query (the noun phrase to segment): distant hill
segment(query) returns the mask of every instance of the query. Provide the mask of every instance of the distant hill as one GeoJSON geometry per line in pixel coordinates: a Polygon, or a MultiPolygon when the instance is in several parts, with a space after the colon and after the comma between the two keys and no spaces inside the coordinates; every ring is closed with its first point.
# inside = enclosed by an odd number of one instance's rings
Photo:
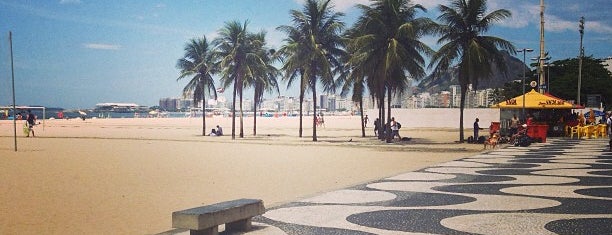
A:
{"type": "MultiPolygon", "coordinates": [[[[504,76],[495,66],[493,69],[493,75],[488,79],[480,79],[477,89],[480,90],[488,88],[501,88],[505,83],[522,78],[523,72],[523,67],[528,73],[529,68],[520,60],[512,56],[507,52],[504,51],[503,57],[507,62],[507,72],[504,76]]],[[[438,77],[431,75],[428,76],[422,80],[417,87],[417,92],[423,92],[436,93],[441,91],[448,90],[451,85],[459,85],[457,77],[457,68],[452,68],[447,72],[438,77]]]]}

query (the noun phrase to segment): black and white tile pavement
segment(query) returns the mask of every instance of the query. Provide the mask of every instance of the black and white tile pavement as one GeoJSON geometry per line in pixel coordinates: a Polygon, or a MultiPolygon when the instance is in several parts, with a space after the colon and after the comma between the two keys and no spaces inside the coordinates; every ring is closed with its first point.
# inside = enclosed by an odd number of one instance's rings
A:
{"type": "Polygon", "coordinates": [[[612,153],[606,151],[607,140],[584,140],[550,139],[548,143],[533,145],[529,147],[509,147],[450,162],[347,189],[330,192],[268,210],[265,214],[254,219],[256,226],[255,234],[445,234],[612,234],[612,153]]]}

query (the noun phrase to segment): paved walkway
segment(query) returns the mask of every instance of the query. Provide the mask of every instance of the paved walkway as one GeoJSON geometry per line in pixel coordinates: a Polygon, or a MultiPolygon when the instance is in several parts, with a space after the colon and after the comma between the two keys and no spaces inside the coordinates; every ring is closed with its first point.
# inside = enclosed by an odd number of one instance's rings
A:
{"type": "Polygon", "coordinates": [[[255,220],[281,229],[287,234],[414,234],[418,233],[449,234],[605,234],[612,234],[612,153],[605,152],[607,139],[585,140],[550,139],[548,143],[533,145],[529,147],[510,147],[381,180],[352,188],[331,192],[269,210],[255,220]]]}
{"type": "Polygon", "coordinates": [[[331,192],[268,210],[264,215],[255,218],[255,231],[247,234],[395,234],[600,234],[612,234],[612,152],[606,152],[607,139],[587,140],[549,139],[546,144],[534,144],[529,147],[509,147],[470,157],[350,188],[331,192]]]}

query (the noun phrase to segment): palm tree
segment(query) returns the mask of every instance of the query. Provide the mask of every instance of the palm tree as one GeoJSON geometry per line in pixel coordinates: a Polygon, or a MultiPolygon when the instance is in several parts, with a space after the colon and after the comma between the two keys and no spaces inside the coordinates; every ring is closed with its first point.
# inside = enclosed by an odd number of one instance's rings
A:
{"type": "Polygon", "coordinates": [[[441,23],[435,32],[442,36],[437,42],[443,46],[433,56],[429,67],[434,69],[434,77],[447,71],[453,64],[457,62],[459,84],[461,89],[460,118],[460,142],[464,141],[463,125],[465,97],[470,83],[476,89],[479,79],[488,78],[492,73],[493,64],[505,72],[507,68],[500,49],[515,53],[515,47],[509,42],[498,37],[482,35],[491,28],[493,23],[498,22],[511,16],[510,11],[503,9],[496,10],[487,14],[487,0],[452,0],[450,6],[440,5],[439,9],[442,14],[437,18],[441,23]]]}
{"type": "Polygon", "coordinates": [[[193,101],[196,104],[202,101],[203,105],[202,128],[202,136],[206,135],[206,114],[205,110],[206,100],[206,91],[213,95],[216,100],[217,96],[213,76],[216,72],[214,59],[205,36],[198,39],[192,39],[186,44],[184,57],[178,60],[176,67],[181,70],[177,81],[187,77],[191,77],[191,79],[183,89],[183,95],[193,94],[193,101]]]}
{"type": "Polygon", "coordinates": [[[345,24],[338,19],[344,15],[333,11],[329,0],[306,0],[302,11],[291,10],[293,26],[280,26],[287,32],[295,32],[298,45],[296,47],[298,55],[302,60],[297,62],[299,66],[291,66],[291,73],[296,72],[295,68],[300,72],[304,78],[304,83],[308,85],[313,95],[313,141],[317,141],[316,124],[317,82],[320,82],[325,91],[333,91],[335,87],[333,67],[341,65],[337,57],[343,54],[341,47],[342,43],[340,35],[345,24]]]}
{"type": "MultiPolygon", "coordinates": [[[[366,77],[364,72],[358,67],[351,68],[343,68],[337,81],[339,86],[341,86],[341,96],[345,96],[352,91],[351,101],[359,104],[361,123],[362,137],[366,137],[365,130],[364,116],[363,107],[363,99],[366,87],[365,81],[366,77]]],[[[350,59],[348,56],[343,59],[347,62],[347,67],[349,67],[348,60],[350,59]]],[[[350,50],[348,54],[353,54],[350,50]]]]}
{"type": "Polygon", "coordinates": [[[361,10],[362,14],[352,30],[353,34],[349,47],[355,50],[351,59],[350,63],[364,71],[367,78],[366,82],[371,94],[376,100],[379,106],[379,118],[383,123],[385,119],[385,96],[388,97],[388,111],[387,120],[391,119],[391,101],[393,92],[400,96],[407,86],[409,77],[413,79],[419,79],[425,76],[425,61],[423,54],[428,55],[433,54],[433,50],[423,43],[420,38],[430,32],[434,26],[434,22],[427,18],[416,18],[417,11],[425,11],[426,9],[420,5],[411,4],[410,0],[372,0],[371,6],[361,5],[356,6],[361,10]]]}
{"type": "Polygon", "coordinates": [[[219,37],[212,42],[216,45],[216,50],[215,55],[220,58],[220,65],[222,77],[221,81],[224,87],[229,87],[233,82],[232,120],[232,139],[235,139],[236,95],[240,96],[240,137],[244,138],[243,126],[242,103],[242,91],[246,84],[244,80],[247,77],[252,77],[256,66],[263,67],[262,60],[257,52],[262,47],[263,43],[256,35],[248,32],[247,29],[248,21],[243,24],[236,21],[226,23],[224,27],[219,32],[219,37]]]}
{"type": "Polygon", "coordinates": [[[253,111],[253,135],[255,136],[257,132],[257,109],[261,100],[262,102],[264,92],[271,92],[275,91],[280,94],[278,83],[276,78],[280,73],[277,68],[272,65],[273,61],[274,50],[264,47],[265,43],[265,32],[256,33],[257,40],[263,42],[257,52],[262,60],[255,68],[252,73],[252,76],[247,78],[248,86],[254,86],[253,111]]]}
{"type": "Polygon", "coordinates": [[[300,49],[301,43],[300,44],[301,33],[291,26],[281,26],[276,29],[289,34],[288,38],[284,39],[285,43],[275,54],[275,57],[279,59],[283,64],[281,70],[285,71],[285,75],[283,76],[283,80],[287,81],[287,88],[290,88],[299,76],[300,93],[299,94],[299,137],[302,137],[303,131],[303,105],[305,93],[308,87],[308,83],[304,76],[304,67],[306,66],[304,62],[305,58],[305,49],[300,49]]]}

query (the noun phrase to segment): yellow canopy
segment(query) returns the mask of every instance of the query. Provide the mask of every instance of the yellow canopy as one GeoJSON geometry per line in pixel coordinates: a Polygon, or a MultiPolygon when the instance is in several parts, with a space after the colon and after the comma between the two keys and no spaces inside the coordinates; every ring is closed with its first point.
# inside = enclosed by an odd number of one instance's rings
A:
{"type": "MultiPolygon", "coordinates": [[[[525,109],[571,109],[575,107],[566,101],[551,95],[542,94],[533,90],[525,94],[525,109]]],[[[523,108],[523,95],[507,100],[491,106],[491,108],[514,109],[519,109],[523,108]]]]}

